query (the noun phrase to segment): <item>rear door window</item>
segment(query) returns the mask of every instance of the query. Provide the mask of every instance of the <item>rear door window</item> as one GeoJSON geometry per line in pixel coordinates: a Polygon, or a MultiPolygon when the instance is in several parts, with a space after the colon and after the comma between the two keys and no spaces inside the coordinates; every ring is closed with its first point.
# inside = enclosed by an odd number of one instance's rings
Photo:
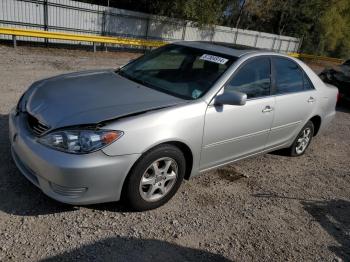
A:
{"type": "Polygon", "coordinates": [[[275,72],[276,90],[276,94],[285,94],[290,93],[299,92],[304,90],[304,74],[297,64],[293,61],[289,59],[285,58],[272,58],[273,63],[275,72]]]}
{"type": "Polygon", "coordinates": [[[303,74],[304,78],[304,90],[313,90],[314,88],[314,87],[311,81],[306,74],[306,73],[303,74]]]}

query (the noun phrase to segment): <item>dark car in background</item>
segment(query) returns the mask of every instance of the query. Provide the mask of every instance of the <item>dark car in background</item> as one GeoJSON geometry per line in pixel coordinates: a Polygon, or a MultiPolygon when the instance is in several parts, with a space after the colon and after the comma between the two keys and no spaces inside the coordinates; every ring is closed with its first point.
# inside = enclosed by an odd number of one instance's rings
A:
{"type": "Polygon", "coordinates": [[[350,105],[350,59],[348,60],[347,60],[342,64],[338,66],[331,68],[326,69],[321,72],[319,76],[324,82],[329,83],[338,87],[339,91],[339,101],[345,104],[350,105]]]}

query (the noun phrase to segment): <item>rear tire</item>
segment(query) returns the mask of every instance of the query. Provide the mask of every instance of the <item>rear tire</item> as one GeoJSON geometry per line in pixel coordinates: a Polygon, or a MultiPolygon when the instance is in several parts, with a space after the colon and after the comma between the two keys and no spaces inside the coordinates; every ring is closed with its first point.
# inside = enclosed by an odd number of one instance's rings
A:
{"type": "Polygon", "coordinates": [[[301,156],[303,155],[310,144],[312,140],[314,132],[314,126],[312,122],[310,121],[309,120],[299,133],[295,140],[294,141],[291,147],[290,146],[287,150],[288,155],[292,156],[293,157],[301,156]]]}
{"type": "Polygon", "coordinates": [[[186,167],[186,162],[183,154],[181,150],[175,146],[166,144],[154,148],[144,154],[134,165],[129,174],[123,187],[122,198],[128,207],[136,211],[143,211],[157,208],[170,200],[175,194],[179,188],[184,178],[186,167]]]}

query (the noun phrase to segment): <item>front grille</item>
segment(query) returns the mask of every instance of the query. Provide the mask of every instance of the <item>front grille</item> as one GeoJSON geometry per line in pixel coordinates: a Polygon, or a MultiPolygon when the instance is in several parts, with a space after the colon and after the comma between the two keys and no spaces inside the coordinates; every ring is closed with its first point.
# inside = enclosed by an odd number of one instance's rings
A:
{"type": "Polygon", "coordinates": [[[45,133],[45,132],[49,130],[49,127],[46,125],[42,123],[36,118],[33,116],[29,114],[27,116],[27,120],[29,127],[31,130],[36,136],[40,136],[45,133]]]}

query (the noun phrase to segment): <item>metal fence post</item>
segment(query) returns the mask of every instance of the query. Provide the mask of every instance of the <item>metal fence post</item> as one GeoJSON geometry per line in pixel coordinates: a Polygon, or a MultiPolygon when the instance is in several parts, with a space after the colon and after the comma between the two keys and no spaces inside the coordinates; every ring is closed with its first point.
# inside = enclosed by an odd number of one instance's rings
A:
{"type": "MultiPolygon", "coordinates": [[[[108,18],[107,17],[109,14],[110,8],[109,10],[110,6],[110,0],[108,0],[107,3],[108,12],[106,12],[106,18],[105,16],[106,21],[104,22],[106,22],[108,18]]],[[[105,52],[108,52],[107,43],[105,45],[103,42],[103,44],[105,48],[105,52]]],[[[96,46],[94,48],[94,52],[96,52],[96,46]]],[[[94,45],[96,45],[96,44],[95,42],[94,45]]],[[[105,28],[104,29],[105,31],[105,28]]]]}
{"type": "Polygon", "coordinates": [[[276,36],[275,38],[274,36],[272,45],[271,50],[274,50],[274,48],[276,41],[276,36]]]}
{"type": "Polygon", "coordinates": [[[13,48],[16,48],[17,46],[17,44],[16,35],[12,35],[13,44],[13,48]]]}
{"type": "Polygon", "coordinates": [[[147,22],[145,35],[145,39],[148,39],[149,38],[150,20],[152,19],[148,16],[147,18],[147,22]]]}
{"type": "Polygon", "coordinates": [[[210,40],[212,43],[215,35],[215,30],[214,29],[210,29],[212,30],[211,33],[210,40]]]}
{"type": "MultiPolygon", "coordinates": [[[[151,19],[149,15],[147,18],[146,30],[144,38],[145,36],[145,39],[148,39],[149,37],[150,24],[151,22],[150,23],[151,19]]],[[[145,53],[147,50],[147,46],[145,46],[144,49],[145,53]]]]}
{"type": "MultiPolygon", "coordinates": [[[[106,32],[106,27],[108,12],[109,11],[105,9],[102,13],[102,19],[101,34],[102,36],[106,36],[107,35],[106,32]]],[[[102,51],[104,48],[107,52],[107,45],[104,44],[106,43],[101,43],[101,47],[102,51]]],[[[95,46],[94,48],[96,48],[95,46]]]]}
{"type": "Polygon", "coordinates": [[[183,26],[182,35],[182,40],[185,40],[186,36],[187,25],[187,21],[185,21],[183,26]]]}
{"type": "Polygon", "coordinates": [[[299,43],[297,47],[297,50],[295,51],[300,52],[301,47],[303,42],[304,36],[302,36],[300,40],[299,38],[299,43]]]}
{"type": "Polygon", "coordinates": [[[259,34],[256,34],[255,38],[254,47],[258,46],[257,45],[258,40],[259,36],[259,34]]]}
{"type": "Polygon", "coordinates": [[[282,44],[282,40],[283,39],[279,38],[279,42],[280,40],[279,45],[278,52],[282,51],[281,50],[282,44]]]}
{"type": "MultiPolygon", "coordinates": [[[[43,15],[44,17],[43,16],[44,26],[44,31],[48,31],[48,0],[44,0],[43,5],[43,15]]],[[[45,46],[48,46],[48,42],[49,42],[47,38],[45,38],[44,43],[45,41],[45,46]]]]}
{"type": "Polygon", "coordinates": [[[287,47],[287,50],[285,51],[289,52],[290,42],[291,44],[291,39],[289,39],[287,47]]]}
{"type": "Polygon", "coordinates": [[[236,44],[238,36],[238,30],[237,28],[234,36],[234,40],[233,43],[236,44]]]}

